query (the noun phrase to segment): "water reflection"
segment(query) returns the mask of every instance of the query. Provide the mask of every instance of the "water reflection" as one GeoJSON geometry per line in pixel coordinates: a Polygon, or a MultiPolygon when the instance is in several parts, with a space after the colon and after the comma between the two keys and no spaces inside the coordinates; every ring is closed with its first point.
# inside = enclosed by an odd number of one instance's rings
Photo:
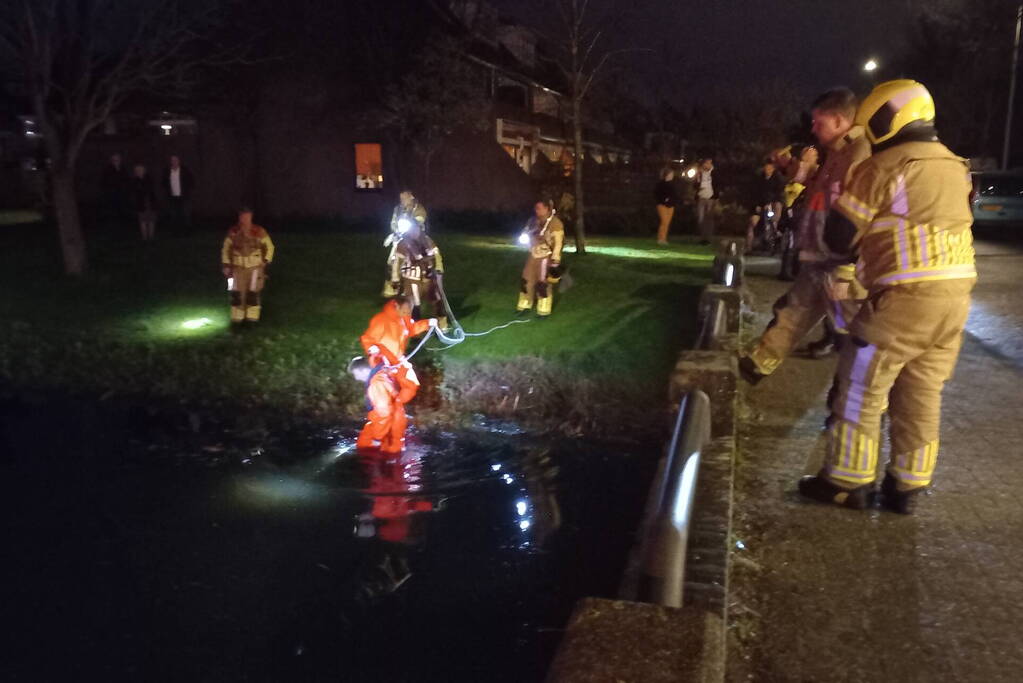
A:
{"type": "Polygon", "coordinates": [[[370,499],[370,509],[357,517],[356,534],[360,539],[376,537],[385,542],[411,544],[422,541],[425,524],[415,524],[417,533],[413,533],[413,517],[443,509],[445,498],[428,496],[424,492],[422,453],[408,452],[400,460],[384,461],[376,457],[361,457],[360,462],[368,484],[364,492],[370,499]]]}

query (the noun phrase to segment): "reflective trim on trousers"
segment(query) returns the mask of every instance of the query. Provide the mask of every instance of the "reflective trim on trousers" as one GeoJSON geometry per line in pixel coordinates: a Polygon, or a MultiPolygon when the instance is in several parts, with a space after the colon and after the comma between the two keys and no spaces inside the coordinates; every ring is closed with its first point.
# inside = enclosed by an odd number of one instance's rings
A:
{"type": "Polygon", "coordinates": [[[829,478],[841,484],[851,484],[857,486],[872,482],[876,477],[876,471],[879,449],[878,442],[855,425],[844,421],[837,421],[828,428],[828,450],[824,465],[825,472],[829,478]]]}
{"type": "Polygon", "coordinates": [[[871,343],[864,346],[858,346],[849,379],[849,384],[843,405],[842,419],[852,423],[859,423],[864,394],[866,390],[866,383],[870,374],[870,370],[876,355],[877,347],[871,343]]]}
{"type": "Polygon", "coordinates": [[[893,456],[888,471],[899,481],[901,488],[906,489],[922,487],[930,484],[936,464],[939,447],[939,440],[934,440],[912,451],[899,453],[893,456]]]}

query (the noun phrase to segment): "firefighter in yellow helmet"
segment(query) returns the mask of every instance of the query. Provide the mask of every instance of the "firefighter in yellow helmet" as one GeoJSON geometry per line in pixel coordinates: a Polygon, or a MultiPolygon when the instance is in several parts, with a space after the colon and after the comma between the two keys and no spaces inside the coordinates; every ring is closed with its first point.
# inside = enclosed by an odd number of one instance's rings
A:
{"type": "Polygon", "coordinates": [[[535,296],[537,315],[544,317],[551,314],[553,302],[553,287],[560,278],[561,270],[561,256],[564,239],[564,227],[561,221],[556,215],[552,200],[541,200],[534,205],[535,216],[530,220],[520,238],[520,242],[529,247],[529,256],[522,272],[520,293],[517,304],[517,312],[522,313],[531,309],[535,296]]]}
{"type": "MultiPolygon", "coordinates": [[[[956,364],[976,276],[969,201],[969,165],[939,142],[933,123],[935,105],[925,86],[909,79],[880,83],[860,105],[856,119],[873,147],[873,156],[861,164],[828,217],[823,237],[832,254],[856,263],[857,278],[868,288],[868,298],[850,324],[850,342],[841,349],[835,387],[829,402],[828,448],[821,473],[801,479],[798,489],[805,497],[855,508],[865,508],[873,497],[881,413],[889,409],[891,454],[881,488],[883,506],[900,513],[911,513],[916,495],[930,484],[938,453],[941,393],[956,364]]],[[[830,287],[833,298],[842,298],[846,283],[836,277],[830,287]]]]}
{"type": "Polygon", "coordinates": [[[390,225],[390,233],[384,242],[384,247],[390,247],[387,263],[388,276],[383,287],[382,296],[389,298],[399,294],[398,287],[391,275],[396,257],[398,243],[402,238],[413,226],[417,226],[422,234],[426,236],[427,211],[419,202],[410,190],[405,190],[399,193],[399,202],[393,210],[390,225]]]}
{"type": "Polygon", "coordinates": [[[259,321],[261,313],[261,294],[265,284],[267,267],[274,258],[275,248],[266,230],[252,222],[253,213],[251,209],[244,207],[239,210],[237,223],[230,228],[223,242],[221,259],[223,276],[228,279],[228,287],[231,297],[231,323],[236,326],[244,322],[254,323],[259,321]]]}

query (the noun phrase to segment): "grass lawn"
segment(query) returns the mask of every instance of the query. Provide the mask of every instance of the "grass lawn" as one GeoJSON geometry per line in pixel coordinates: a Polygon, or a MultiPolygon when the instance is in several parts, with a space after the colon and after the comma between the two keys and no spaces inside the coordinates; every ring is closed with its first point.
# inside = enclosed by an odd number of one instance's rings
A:
{"type": "MultiPolygon", "coordinates": [[[[109,236],[90,237],[91,274],[79,282],[63,277],[51,225],[5,226],[0,235],[0,376],[15,385],[88,394],[154,398],[216,411],[252,407],[324,418],[357,413],[362,389],[343,374],[348,359],[358,351],[357,338],[378,308],[386,254],[381,235],[325,231],[291,232],[286,225],[267,225],[278,251],[264,296],[264,322],[240,335],[228,335],[228,300],[218,261],[223,232],[210,230],[173,238],[163,233],[154,244],[143,244],[128,230],[119,241],[109,236]],[[209,323],[197,329],[185,329],[183,322],[207,318],[209,323]]],[[[458,384],[479,371],[506,392],[552,392],[551,382],[562,384],[551,400],[572,401],[572,382],[592,380],[590,390],[661,402],[669,369],[679,349],[691,342],[695,324],[695,300],[709,273],[711,250],[690,243],[657,248],[651,240],[594,237],[586,257],[565,254],[574,285],[556,296],[554,314],[547,320],[517,324],[444,351],[432,340],[416,362],[444,368],[444,391],[456,408],[485,409],[488,403],[474,404],[458,384]],[[535,387],[531,375],[542,370],[547,381],[535,387]]],[[[467,332],[479,332],[512,320],[524,253],[511,235],[450,234],[438,225],[432,233],[445,256],[445,285],[454,311],[467,332]]]]}

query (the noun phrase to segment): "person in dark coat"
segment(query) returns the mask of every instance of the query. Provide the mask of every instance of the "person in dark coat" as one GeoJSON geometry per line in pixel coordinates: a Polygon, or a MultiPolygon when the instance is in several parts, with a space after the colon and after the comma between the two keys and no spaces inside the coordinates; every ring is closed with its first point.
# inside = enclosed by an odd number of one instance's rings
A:
{"type": "Polygon", "coordinates": [[[104,212],[109,221],[120,224],[128,212],[128,178],[121,154],[115,153],[110,156],[108,161],[103,168],[101,178],[101,187],[104,212]]]}
{"type": "Polygon", "coordinates": [[[139,227],[143,241],[152,241],[155,237],[156,209],[156,195],[154,185],[143,164],[135,164],[133,171],[133,175],[130,181],[130,197],[132,206],[137,215],[139,227]]]}

